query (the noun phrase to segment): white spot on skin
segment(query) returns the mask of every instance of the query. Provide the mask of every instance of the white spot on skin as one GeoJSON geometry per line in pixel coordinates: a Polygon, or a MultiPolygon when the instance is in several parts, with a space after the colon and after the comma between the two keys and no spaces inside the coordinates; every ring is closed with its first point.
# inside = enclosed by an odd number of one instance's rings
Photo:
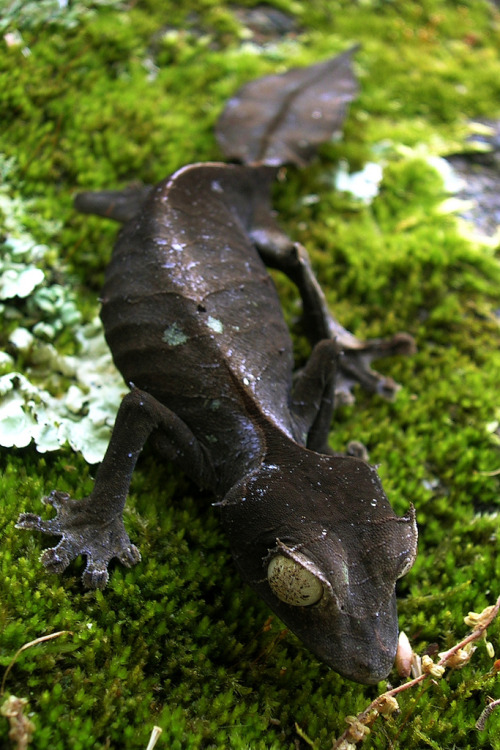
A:
{"type": "Polygon", "coordinates": [[[207,320],[207,323],[208,327],[216,333],[222,333],[224,328],[222,323],[223,322],[211,316],[209,316],[207,320]]]}
{"type": "Polygon", "coordinates": [[[163,341],[171,346],[176,346],[184,344],[189,339],[179,326],[177,322],[175,322],[166,328],[163,334],[163,341]]]}
{"type": "Polygon", "coordinates": [[[340,565],[340,569],[341,573],[340,576],[345,586],[349,587],[349,569],[346,563],[342,560],[340,565]]]}
{"type": "Polygon", "coordinates": [[[223,193],[224,191],[222,187],[218,181],[214,179],[211,183],[211,188],[213,192],[219,193],[223,193]]]}

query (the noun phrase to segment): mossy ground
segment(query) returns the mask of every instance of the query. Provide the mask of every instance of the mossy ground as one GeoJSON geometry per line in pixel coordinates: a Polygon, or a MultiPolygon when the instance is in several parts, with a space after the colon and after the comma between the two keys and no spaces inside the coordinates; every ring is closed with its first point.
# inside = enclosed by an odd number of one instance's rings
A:
{"type": "MultiPolygon", "coordinates": [[[[356,61],[362,92],[352,108],[341,143],[324,147],[320,161],[300,172],[292,170],[276,190],[276,206],[289,233],[309,248],[318,276],[339,319],[361,336],[380,336],[404,329],[417,337],[418,355],[380,365],[404,386],[394,404],[358,391],[356,406],[340,410],[332,427],[332,444],[339,449],[351,439],[363,440],[379,467],[387,493],[399,514],[414,502],[420,527],[419,559],[399,587],[400,622],[418,652],[444,650],[465,635],[464,615],[494,602],[498,592],[498,476],[489,475],[500,466],[498,427],[500,265],[497,252],[461,237],[454,217],[439,212],[444,188],[423,156],[459,149],[469,118],[500,117],[500,17],[493,4],[476,0],[423,2],[284,0],[269,3],[295,19],[295,30],[257,50],[227,3],[220,0],[140,0],[136,2],[75,2],[56,13],[57,3],[10,4],[3,32],[21,31],[20,44],[0,43],[0,152],[12,161],[8,176],[10,196],[36,200],[26,221],[37,241],[50,243],[53,277],[73,287],[84,319],[91,319],[116,230],[111,223],[75,214],[71,197],[76,190],[119,186],[136,179],[151,183],[189,162],[220,159],[212,127],[227,97],[243,82],[272,71],[319,60],[360,41],[356,61]],[[386,164],[381,192],[369,207],[334,191],[333,175],[340,158],[360,168],[383,145],[386,164]],[[60,229],[48,236],[44,228],[46,219],[61,221],[60,229]]],[[[7,679],[6,691],[27,699],[35,726],[34,749],[145,748],[154,724],[164,729],[158,747],[259,749],[308,747],[296,730],[296,723],[315,748],[327,749],[345,727],[344,716],[358,714],[378,690],[349,683],[317,662],[238,579],[209,497],[202,496],[173,466],[161,466],[147,448],[134,475],[125,523],[144,558],[132,571],[115,566],[106,592],[83,591],[77,563],[61,578],[48,577],[37,559],[47,540],[13,529],[20,510],[41,511],[40,497],[55,487],[81,497],[91,489],[93,469],[69,449],[42,455],[28,448],[1,452],[0,663],[5,668],[23,643],[61,629],[73,633],[23,652],[7,679]]],[[[473,727],[489,696],[500,697],[491,659],[481,643],[468,666],[419,691],[400,696],[401,714],[374,726],[366,748],[500,748],[500,717],[493,713],[483,733],[473,727]]],[[[279,282],[290,322],[299,312],[289,286],[279,282]]],[[[32,325],[19,305],[19,319],[7,318],[3,336],[17,324],[32,325]]],[[[0,717],[0,746],[9,747],[7,720],[0,717]]],[[[63,331],[54,343],[63,351],[71,350],[73,343],[63,331]]],[[[500,650],[497,624],[488,635],[500,650]]],[[[304,354],[304,341],[297,335],[297,356],[304,354]]]]}

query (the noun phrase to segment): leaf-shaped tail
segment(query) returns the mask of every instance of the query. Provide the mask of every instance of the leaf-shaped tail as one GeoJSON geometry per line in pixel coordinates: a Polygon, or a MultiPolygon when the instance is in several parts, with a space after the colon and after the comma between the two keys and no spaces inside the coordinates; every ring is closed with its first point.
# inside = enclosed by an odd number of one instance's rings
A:
{"type": "Polygon", "coordinates": [[[229,100],[216,125],[216,136],[220,147],[226,158],[246,164],[266,164],[272,166],[291,164],[303,166],[312,160],[319,145],[330,140],[335,133],[341,131],[350,101],[355,97],[358,87],[352,68],[352,56],[359,46],[355,46],[339,56],[308,67],[292,69],[283,74],[267,76],[247,83],[229,100]]]}

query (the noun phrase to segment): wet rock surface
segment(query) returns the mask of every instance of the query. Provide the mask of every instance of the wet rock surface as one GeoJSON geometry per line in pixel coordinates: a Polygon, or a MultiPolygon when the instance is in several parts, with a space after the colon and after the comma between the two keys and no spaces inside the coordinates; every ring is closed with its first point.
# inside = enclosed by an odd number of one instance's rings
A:
{"type": "Polygon", "coordinates": [[[473,139],[476,144],[484,144],[485,151],[473,151],[449,156],[448,160],[463,182],[463,186],[456,196],[470,204],[459,213],[462,217],[473,224],[480,234],[492,237],[500,230],[500,120],[490,121],[482,123],[489,128],[491,132],[487,134],[475,135],[473,139]]]}

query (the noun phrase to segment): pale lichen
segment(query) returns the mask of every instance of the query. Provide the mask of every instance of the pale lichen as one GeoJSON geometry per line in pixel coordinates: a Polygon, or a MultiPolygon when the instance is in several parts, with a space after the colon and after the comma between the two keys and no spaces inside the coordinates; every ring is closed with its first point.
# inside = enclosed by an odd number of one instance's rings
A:
{"type": "Polygon", "coordinates": [[[378,193],[379,187],[383,174],[383,169],[380,164],[373,162],[367,162],[361,170],[350,174],[347,162],[342,160],[336,173],[335,178],[335,185],[336,189],[342,192],[347,192],[365,203],[369,203],[378,193]]]}
{"type": "Polygon", "coordinates": [[[90,0],[75,2],[64,0],[12,0],[3,11],[0,21],[0,31],[8,29],[32,29],[41,25],[50,24],[69,29],[74,28],[80,21],[94,13],[98,7],[112,7],[119,8],[124,6],[122,0],[90,0]]]}
{"type": "MultiPolygon", "coordinates": [[[[87,462],[96,463],[103,458],[119,401],[126,389],[120,376],[114,367],[99,321],[82,326],[81,318],[69,280],[66,285],[54,282],[53,265],[58,253],[47,245],[37,242],[27,228],[27,215],[32,209],[32,201],[23,201],[10,195],[7,186],[0,187],[0,207],[5,233],[0,260],[0,287],[1,311],[6,321],[13,321],[16,325],[6,337],[5,342],[10,351],[1,352],[0,364],[4,373],[0,378],[0,446],[23,448],[33,441],[40,453],[56,450],[66,443],[82,454],[87,462]],[[62,354],[51,342],[62,332],[71,337],[79,349],[77,357],[62,354]],[[13,354],[22,358],[22,369],[17,366],[13,354]]],[[[37,231],[49,237],[59,228],[58,224],[40,219],[37,223],[37,231]]],[[[12,161],[1,159],[0,167],[7,176],[14,166],[12,161]]],[[[64,265],[58,262],[58,278],[65,276],[64,265]]]]}
{"type": "MultiPolygon", "coordinates": [[[[11,372],[0,377],[0,446],[24,448],[33,440],[40,453],[56,450],[67,442],[75,450],[80,452],[88,463],[96,463],[101,460],[105,452],[120,399],[126,391],[123,381],[114,367],[100,324],[97,320],[81,329],[77,334],[81,347],[78,357],[62,356],[49,344],[38,348],[39,362],[62,373],[73,381],[62,396],[56,398],[46,389],[35,384],[21,372],[11,372]]],[[[23,339],[18,330],[14,340],[23,339]]]]}

